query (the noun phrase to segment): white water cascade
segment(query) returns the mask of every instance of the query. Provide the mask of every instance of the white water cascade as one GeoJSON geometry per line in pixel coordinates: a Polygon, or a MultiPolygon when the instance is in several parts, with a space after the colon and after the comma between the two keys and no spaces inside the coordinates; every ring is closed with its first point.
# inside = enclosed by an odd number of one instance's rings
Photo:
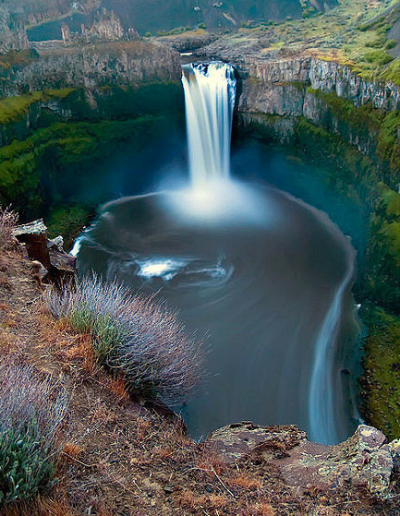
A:
{"type": "Polygon", "coordinates": [[[236,95],[236,83],[233,66],[220,62],[212,62],[208,64],[192,64],[184,67],[182,77],[185,95],[186,122],[188,139],[190,174],[193,188],[200,188],[210,181],[230,178],[230,150],[233,114],[236,95]]]}
{"type": "Polygon", "coordinates": [[[326,444],[336,444],[338,440],[338,434],[335,407],[335,397],[332,365],[334,361],[335,346],[339,331],[342,308],[343,296],[354,274],[354,258],[352,254],[348,259],[347,270],[341,282],[334,293],[332,302],[324,319],[315,344],[314,360],[312,368],[308,400],[309,414],[309,428],[310,438],[314,441],[326,444]]]}

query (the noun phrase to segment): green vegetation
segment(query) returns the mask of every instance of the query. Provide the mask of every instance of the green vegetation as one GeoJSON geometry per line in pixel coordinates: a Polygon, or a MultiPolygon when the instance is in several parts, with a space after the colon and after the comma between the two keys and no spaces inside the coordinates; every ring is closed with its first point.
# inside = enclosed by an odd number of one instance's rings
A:
{"type": "Polygon", "coordinates": [[[381,76],[384,81],[391,82],[398,85],[400,84],[400,60],[396,59],[395,61],[391,62],[387,68],[382,72],[381,76]]]}
{"type": "Polygon", "coordinates": [[[364,131],[369,131],[376,134],[377,146],[377,156],[388,165],[390,172],[385,178],[392,187],[395,187],[398,181],[397,173],[400,168],[400,142],[397,135],[400,125],[400,111],[387,111],[374,108],[371,103],[356,108],[350,100],[338,97],[335,93],[324,93],[319,90],[314,90],[307,87],[307,93],[312,93],[325,102],[332,109],[332,115],[349,124],[349,126],[360,133],[364,131]]]}
{"type": "Polygon", "coordinates": [[[202,346],[186,335],[184,327],[177,319],[176,314],[153,300],[133,295],[117,283],[105,283],[96,277],[81,279],[73,290],[64,289],[61,294],[57,291],[46,291],[45,300],[50,312],[55,318],[66,318],[75,330],[82,333],[91,334],[94,351],[99,362],[105,365],[113,372],[123,374],[128,388],[132,394],[153,398],[160,397],[166,402],[175,402],[188,396],[198,381],[203,359],[202,346]]]}
{"type": "Polygon", "coordinates": [[[191,31],[192,31],[192,27],[188,26],[184,27],[178,27],[168,31],[159,31],[157,32],[157,36],[168,36],[177,35],[191,31]]]}
{"type": "Polygon", "coordinates": [[[34,60],[38,59],[39,55],[36,50],[30,49],[24,50],[10,52],[0,55],[0,78],[1,76],[2,70],[7,70],[12,67],[19,67],[24,66],[30,63],[34,60]]]}
{"type": "Polygon", "coordinates": [[[399,43],[390,37],[390,30],[400,19],[400,0],[339,0],[339,5],[324,13],[319,13],[314,17],[313,6],[303,2],[303,20],[289,20],[284,23],[269,25],[264,23],[259,25],[251,31],[244,29],[239,37],[244,44],[248,44],[249,40],[255,37],[255,43],[259,44],[260,37],[269,44],[265,50],[272,49],[282,49],[316,56],[324,60],[332,60],[350,66],[354,73],[369,81],[390,81],[400,86],[399,60],[392,51],[399,43]]]}
{"type": "Polygon", "coordinates": [[[388,314],[380,308],[367,303],[361,313],[362,320],[368,327],[369,333],[365,340],[365,354],[364,365],[366,373],[362,380],[362,385],[366,395],[366,414],[369,420],[386,434],[389,439],[398,438],[400,431],[400,317],[388,314]]]}
{"type": "Polygon", "coordinates": [[[362,203],[369,190],[378,179],[378,173],[375,165],[370,158],[364,156],[353,146],[347,143],[338,135],[328,131],[322,127],[315,125],[301,117],[295,127],[295,132],[296,144],[303,152],[314,156],[318,155],[323,161],[329,161],[333,166],[327,168],[327,181],[333,190],[337,190],[358,203],[362,203]]]}
{"type": "MultiPolygon", "coordinates": [[[[134,120],[67,123],[56,123],[35,132],[24,141],[14,140],[12,144],[0,149],[0,202],[6,205],[12,203],[22,216],[35,216],[39,211],[46,216],[45,205],[59,205],[61,200],[58,185],[69,178],[77,180],[76,176],[84,165],[94,160],[99,160],[115,151],[115,145],[123,141],[132,140],[133,145],[139,145],[150,133],[155,126],[163,121],[163,117],[146,116],[134,120]]],[[[71,222],[64,221],[68,225],[71,229],[71,222]]]]}
{"type": "Polygon", "coordinates": [[[46,222],[48,229],[49,238],[54,238],[59,235],[62,235],[64,239],[64,248],[69,251],[72,247],[73,241],[81,231],[84,226],[88,225],[95,213],[95,207],[84,205],[76,205],[58,207],[51,211],[46,222]]]}
{"type": "Polygon", "coordinates": [[[27,113],[28,108],[32,105],[38,102],[44,102],[53,98],[62,99],[66,98],[75,90],[72,88],[65,88],[58,90],[48,90],[32,92],[26,95],[8,97],[0,101],[0,124],[6,124],[17,120],[27,113]]]}
{"type": "MultiPolygon", "coordinates": [[[[331,187],[357,202],[367,202],[370,212],[368,237],[365,254],[358,254],[359,272],[357,282],[354,288],[356,299],[367,307],[360,315],[368,328],[368,336],[365,341],[366,356],[364,361],[365,373],[362,380],[365,396],[365,413],[371,423],[384,431],[388,438],[396,438],[400,433],[399,379],[400,373],[400,201],[400,195],[392,188],[396,188],[399,180],[399,158],[400,152],[397,132],[400,125],[400,113],[375,110],[369,105],[357,109],[349,102],[331,95],[318,94],[326,99],[338,117],[359,130],[366,126],[376,131],[378,144],[377,155],[389,164],[389,171],[384,167],[379,168],[368,158],[361,155],[355,147],[348,144],[340,137],[312,124],[304,119],[300,120],[296,128],[296,143],[306,153],[336,165],[335,173],[329,166],[325,179],[331,187]]],[[[356,239],[352,241],[357,246],[356,239]]]]}
{"type": "Polygon", "coordinates": [[[363,293],[366,298],[382,306],[393,313],[399,313],[400,301],[400,195],[382,183],[378,183],[375,192],[374,206],[370,221],[370,227],[365,268],[363,274],[363,293]]]}
{"type": "Polygon", "coordinates": [[[59,451],[57,435],[66,410],[67,400],[64,392],[56,393],[49,380],[39,381],[29,367],[21,368],[3,364],[0,368],[0,375],[2,379],[0,386],[0,506],[14,502],[28,499],[48,488],[54,483],[57,456],[59,451]]]}
{"type": "MultiPolygon", "coordinates": [[[[396,192],[399,181],[399,167],[400,149],[398,135],[400,124],[400,113],[396,111],[388,112],[372,108],[370,104],[357,108],[348,100],[308,88],[307,92],[315,95],[325,102],[331,110],[331,117],[325,117],[324,126],[316,125],[303,117],[291,119],[294,129],[293,145],[295,150],[306,154],[313,160],[324,165],[320,170],[321,177],[332,189],[361,206],[367,206],[368,237],[366,243],[354,233],[352,241],[357,250],[358,278],[353,289],[357,300],[363,305],[362,319],[368,328],[369,335],[366,340],[365,374],[362,379],[365,402],[365,414],[369,422],[382,429],[390,439],[400,436],[399,376],[400,371],[400,194],[396,192]],[[356,146],[348,143],[350,129],[354,139],[371,138],[377,142],[376,155],[372,152],[370,157],[363,155],[356,146]],[[333,116],[336,120],[334,132],[330,130],[333,116]]],[[[275,139],[280,132],[280,125],[286,121],[280,116],[252,115],[251,122],[252,128],[264,138],[275,139]]]]}

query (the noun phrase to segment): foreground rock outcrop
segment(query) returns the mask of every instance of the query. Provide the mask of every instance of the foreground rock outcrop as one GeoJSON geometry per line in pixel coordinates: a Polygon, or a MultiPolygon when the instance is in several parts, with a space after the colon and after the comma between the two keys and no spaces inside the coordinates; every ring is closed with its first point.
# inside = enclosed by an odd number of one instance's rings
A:
{"type": "Polygon", "coordinates": [[[243,422],[218,429],[206,440],[229,463],[233,463],[247,456],[257,456],[270,465],[276,467],[286,482],[299,497],[311,488],[334,491],[350,489],[366,489],[372,495],[384,500],[392,496],[392,481],[399,463],[400,455],[399,441],[388,443],[384,434],[372,426],[360,425],[354,434],[346,441],[335,446],[327,446],[308,441],[305,433],[294,426],[261,427],[249,422],[243,422]]]}
{"type": "Polygon", "coordinates": [[[47,233],[47,228],[41,218],[30,223],[20,225],[15,227],[12,234],[17,240],[25,253],[27,258],[33,260],[34,269],[36,272],[35,278],[40,286],[42,281],[54,283],[61,286],[75,280],[76,270],[76,258],[63,250],[63,238],[60,236],[50,240],[47,233]]]}

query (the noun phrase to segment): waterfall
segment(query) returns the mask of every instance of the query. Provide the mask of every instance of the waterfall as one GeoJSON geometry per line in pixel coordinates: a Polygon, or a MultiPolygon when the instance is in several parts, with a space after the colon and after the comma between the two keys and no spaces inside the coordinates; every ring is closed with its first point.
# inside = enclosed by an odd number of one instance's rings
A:
{"type": "Polygon", "coordinates": [[[184,87],[190,175],[193,187],[198,188],[210,181],[229,178],[230,172],[230,147],[232,127],[232,122],[236,93],[236,83],[233,66],[220,62],[212,62],[208,64],[191,64],[183,68],[182,81],[184,87]]]}
{"type": "Polygon", "coordinates": [[[340,324],[343,296],[354,274],[353,258],[351,257],[349,260],[347,269],[341,283],[336,290],[333,296],[332,302],[325,317],[316,341],[315,347],[313,367],[311,376],[308,405],[309,407],[309,420],[310,438],[314,441],[326,444],[337,444],[338,438],[333,387],[332,366],[340,324]]]}

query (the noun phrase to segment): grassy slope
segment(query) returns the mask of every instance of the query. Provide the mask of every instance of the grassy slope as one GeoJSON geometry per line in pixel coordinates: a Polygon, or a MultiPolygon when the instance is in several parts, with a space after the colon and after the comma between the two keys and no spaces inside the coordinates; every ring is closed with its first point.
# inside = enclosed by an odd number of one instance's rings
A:
{"type": "MultiPolygon", "coordinates": [[[[341,138],[313,125],[305,120],[301,120],[297,128],[299,145],[307,152],[314,154],[317,147],[322,160],[327,156],[337,164],[339,173],[326,178],[332,188],[340,191],[357,202],[366,197],[371,211],[366,254],[361,260],[361,267],[355,289],[356,299],[365,307],[360,314],[368,329],[368,336],[365,341],[365,357],[364,362],[365,372],[361,380],[365,405],[364,412],[368,421],[385,432],[390,439],[400,436],[399,383],[400,359],[399,339],[400,319],[400,195],[381,181],[375,166],[368,158],[364,157],[352,146],[345,143],[341,138]]],[[[376,123],[376,118],[368,119],[368,112],[363,111],[359,112],[353,107],[357,114],[353,117],[353,124],[358,116],[372,124],[376,123]]],[[[398,168],[391,171],[392,183],[398,181],[398,168]]],[[[383,122],[379,127],[386,135],[387,123],[383,122]]],[[[397,159],[400,154],[397,147],[397,159]]],[[[382,136],[380,140],[387,141],[382,136]]]]}
{"type": "Polygon", "coordinates": [[[315,55],[322,59],[333,60],[350,66],[354,72],[366,80],[391,81],[400,86],[400,60],[392,55],[394,47],[398,50],[400,43],[388,37],[390,28],[400,20],[400,0],[339,0],[339,6],[327,12],[305,18],[301,20],[289,21],[279,25],[269,22],[261,24],[249,31],[245,31],[238,37],[244,42],[247,38],[261,37],[265,47],[261,52],[266,52],[273,49],[278,50],[283,48],[299,52],[315,55]]]}

